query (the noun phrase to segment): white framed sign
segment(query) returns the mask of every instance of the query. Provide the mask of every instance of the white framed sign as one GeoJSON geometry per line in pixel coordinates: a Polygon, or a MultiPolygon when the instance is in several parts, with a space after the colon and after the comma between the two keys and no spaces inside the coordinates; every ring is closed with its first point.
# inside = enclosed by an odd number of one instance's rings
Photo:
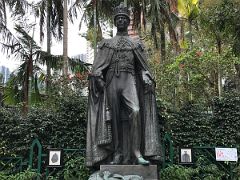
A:
{"type": "Polygon", "coordinates": [[[237,148],[215,148],[216,160],[217,161],[233,161],[237,162],[238,161],[237,148]]]}
{"type": "Polygon", "coordinates": [[[63,153],[62,149],[49,148],[48,151],[48,167],[62,167],[62,151],[63,153]]]}
{"type": "Polygon", "coordinates": [[[191,164],[193,163],[193,159],[192,155],[193,157],[193,152],[192,148],[188,148],[189,147],[185,148],[180,148],[179,155],[179,164],[191,164]]]}

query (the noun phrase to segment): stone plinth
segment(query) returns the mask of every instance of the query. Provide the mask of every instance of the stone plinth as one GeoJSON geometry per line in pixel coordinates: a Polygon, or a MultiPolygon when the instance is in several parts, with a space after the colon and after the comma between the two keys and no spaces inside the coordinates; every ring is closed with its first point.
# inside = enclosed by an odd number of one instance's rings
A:
{"type": "Polygon", "coordinates": [[[114,174],[119,174],[124,176],[127,175],[135,175],[142,176],[144,180],[158,180],[158,172],[157,165],[151,165],[147,166],[139,165],[100,165],[100,171],[108,171],[114,174]]]}

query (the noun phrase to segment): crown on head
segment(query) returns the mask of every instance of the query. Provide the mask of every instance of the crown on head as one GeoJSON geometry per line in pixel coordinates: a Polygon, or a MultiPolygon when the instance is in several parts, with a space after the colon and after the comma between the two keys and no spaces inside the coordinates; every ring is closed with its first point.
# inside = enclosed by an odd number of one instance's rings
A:
{"type": "Polygon", "coordinates": [[[130,13],[128,9],[124,4],[125,3],[121,2],[120,5],[114,8],[114,21],[116,17],[120,15],[123,15],[129,18],[130,20],[130,13]]]}

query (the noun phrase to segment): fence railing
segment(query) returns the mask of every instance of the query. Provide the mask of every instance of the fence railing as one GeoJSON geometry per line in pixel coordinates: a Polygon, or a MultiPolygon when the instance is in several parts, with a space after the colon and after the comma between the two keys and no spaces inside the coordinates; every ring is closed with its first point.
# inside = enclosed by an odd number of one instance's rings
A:
{"type": "MultiPolygon", "coordinates": [[[[34,139],[30,147],[29,153],[29,157],[28,159],[24,159],[24,158],[19,156],[15,157],[0,157],[0,171],[2,171],[6,174],[13,174],[21,172],[27,169],[28,168],[38,173],[39,174],[43,174],[46,178],[50,175],[54,174],[56,172],[56,168],[49,168],[46,163],[47,161],[48,152],[45,152],[42,145],[38,139],[34,139]]],[[[64,163],[68,160],[75,156],[80,155],[84,155],[85,150],[83,149],[63,149],[63,153],[64,153],[66,157],[64,163]]]]}
{"type": "Polygon", "coordinates": [[[22,172],[24,164],[23,161],[23,157],[18,156],[16,157],[0,157],[0,171],[4,171],[6,174],[10,174],[15,173],[22,172]]]}
{"type": "Polygon", "coordinates": [[[205,160],[212,164],[214,164],[221,170],[226,173],[230,175],[229,179],[233,179],[233,170],[238,166],[238,162],[230,162],[216,161],[215,151],[215,147],[207,146],[195,146],[193,147],[194,153],[195,159],[196,159],[201,156],[205,157],[205,160]]]}
{"type": "MultiPolygon", "coordinates": [[[[47,152],[44,152],[43,147],[38,139],[35,139],[32,143],[30,147],[29,159],[25,159],[19,156],[15,157],[0,157],[0,171],[3,171],[8,174],[12,174],[16,173],[21,172],[26,169],[29,168],[35,171],[40,174],[44,174],[46,178],[51,175],[54,175],[58,170],[55,168],[49,168],[46,163],[47,161],[47,152]]],[[[216,161],[215,152],[215,147],[209,146],[194,146],[192,148],[194,152],[194,158],[195,160],[202,156],[206,157],[206,160],[213,164],[217,165],[217,167],[230,175],[231,180],[233,176],[233,170],[238,164],[233,162],[229,163],[216,161]]],[[[177,159],[175,159],[179,153],[174,152],[174,148],[173,143],[169,134],[165,134],[163,141],[162,152],[163,150],[163,160],[161,168],[165,168],[170,165],[179,163],[173,161],[177,159]]],[[[63,149],[63,152],[65,155],[64,163],[73,158],[79,155],[84,156],[86,150],[82,149],[63,149]]],[[[191,166],[195,166],[194,162],[191,166]]]]}

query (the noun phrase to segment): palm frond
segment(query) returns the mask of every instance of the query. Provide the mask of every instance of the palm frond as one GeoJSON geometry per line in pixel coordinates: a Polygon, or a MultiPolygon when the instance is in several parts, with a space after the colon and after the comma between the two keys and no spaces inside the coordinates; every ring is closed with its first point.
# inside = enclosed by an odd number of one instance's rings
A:
{"type": "Polygon", "coordinates": [[[61,1],[52,1],[52,10],[51,19],[52,25],[51,25],[53,36],[59,40],[62,40],[63,36],[63,6],[61,1]]]}
{"type": "Polygon", "coordinates": [[[32,55],[36,63],[41,57],[39,54],[41,53],[41,48],[28,33],[28,32],[25,31],[24,28],[19,25],[16,25],[14,29],[16,30],[15,36],[12,32],[5,28],[2,32],[4,32],[6,35],[4,41],[5,42],[0,42],[0,43],[2,46],[2,52],[6,53],[9,56],[11,56],[18,60],[20,59],[23,61],[25,61],[31,57],[32,55]]]}
{"type": "Polygon", "coordinates": [[[49,65],[51,69],[60,70],[62,69],[63,63],[63,56],[61,55],[52,55],[44,51],[39,51],[38,55],[37,59],[38,57],[38,62],[43,65],[49,64],[47,65],[49,65]]]}
{"type": "Polygon", "coordinates": [[[70,7],[68,11],[68,16],[71,23],[74,23],[74,18],[77,18],[78,14],[79,11],[81,14],[82,9],[81,11],[81,4],[79,4],[79,6],[77,1],[73,3],[70,7]]]}
{"type": "Polygon", "coordinates": [[[43,0],[39,2],[35,5],[34,12],[37,18],[38,17],[39,17],[39,21],[40,33],[40,42],[42,42],[44,38],[44,28],[46,16],[46,2],[47,1],[43,0]]]}
{"type": "Polygon", "coordinates": [[[21,90],[21,86],[18,82],[18,77],[13,74],[12,73],[8,81],[4,90],[4,103],[8,105],[15,105],[21,102],[22,102],[23,98],[23,95],[21,90]]]}
{"type": "Polygon", "coordinates": [[[7,0],[9,1],[5,1],[7,2],[9,6],[12,11],[12,16],[18,16],[18,15],[22,16],[26,14],[26,12],[31,5],[27,0],[7,0]]]}
{"type": "Polygon", "coordinates": [[[5,25],[0,22],[0,43],[2,46],[2,52],[7,54],[9,55],[13,54],[17,50],[22,49],[22,46],[18,39],[5,25]]]}
{"type": "Polygon", "coordinates": [[[7,22],[6,8],[6,5],[5,0],[0,0],[0,22],[2,22],[5,26],[7,22]]]}
{"type": "Polygon", "coordinates": [[[50,19],[50,26],[52,35],[58,40],[62,40],[63,34],[63,8],[62,1],[60,0],[55,1],[51,0],[42,0],[36,4],[35,7],[35,14],[39,17],[40,33],[40,41],[42,42],[44,38],[45,34],[44,33],[44,27],[46,23],[47,19],[47,13],[49,13],[50,19]]]}
{"type": "Polygon", "coordinates": [[[75,73],[82,73],[89,72],[90,70],[89,65],[90,67],[90,64],[83,62],[81,59],[77,58],[69,58],[69,63],[71,70],[75,73]]]}

